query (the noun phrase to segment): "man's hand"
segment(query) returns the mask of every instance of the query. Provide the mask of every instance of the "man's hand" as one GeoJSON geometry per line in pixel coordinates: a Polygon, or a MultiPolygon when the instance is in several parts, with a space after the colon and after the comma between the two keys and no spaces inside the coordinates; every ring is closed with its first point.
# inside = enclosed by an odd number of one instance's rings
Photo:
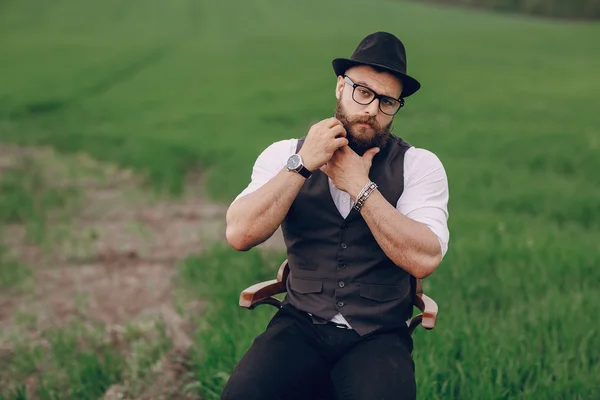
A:
{"type": "Polygon", "coordinates": [[[355,152],[348,146],[342,146],[321,169],[332,181],[337,188],[349,194],[355,201],[362,188],[370,181],[369,174],[373,157],[379,152],[379,148],[375,147],[366,151],[362,157],[355,152]]]}
{"type": "Polygon", "coordinates": [[[329,118],[314,124],[309,131],[302,147],[298,154],[302,157],[304,165],[308,170],[313,171],[318,169],[330,160],[336,149],[347,145],[346,132],[341,122],[335,118],[329,118]]]}

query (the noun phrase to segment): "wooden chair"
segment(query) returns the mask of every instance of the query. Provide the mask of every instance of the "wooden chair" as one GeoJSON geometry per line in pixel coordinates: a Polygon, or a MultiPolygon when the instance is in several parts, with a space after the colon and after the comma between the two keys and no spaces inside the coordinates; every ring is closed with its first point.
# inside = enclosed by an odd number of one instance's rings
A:
{"type": "MultiPolygon", "coordinates": [[[[277,278],[250,286],[240,294],[239,305],[250,310],[262,304],[269,304],[278,308],[281,308],[281,301],[273,296],[287,292],[286,283],[290,270],[286,259],[281,265],[278,271],[277,278]]],[[[423,293],[421,280],[416,278],[416,287],[415,296],[412,304],[422,312],[410,319],[409,330],[411,334],[418,325],[422,325],[425,329],[429,330],[434,328],[438,311],[438,307],[435,301],[430,298],[423,293]]]]}

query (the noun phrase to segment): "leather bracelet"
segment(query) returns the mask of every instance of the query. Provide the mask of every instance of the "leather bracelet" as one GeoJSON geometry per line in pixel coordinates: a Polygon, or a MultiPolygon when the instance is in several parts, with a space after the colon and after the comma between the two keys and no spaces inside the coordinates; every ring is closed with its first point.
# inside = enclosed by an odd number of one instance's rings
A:
{"type": "Polygon", "coordinates": [[[357,197],[357,198],[356,202],[353,208],[358,211],[360,211],[368,197],[379,187],[373,182],[369,182],[361,191],[357,197]]]}

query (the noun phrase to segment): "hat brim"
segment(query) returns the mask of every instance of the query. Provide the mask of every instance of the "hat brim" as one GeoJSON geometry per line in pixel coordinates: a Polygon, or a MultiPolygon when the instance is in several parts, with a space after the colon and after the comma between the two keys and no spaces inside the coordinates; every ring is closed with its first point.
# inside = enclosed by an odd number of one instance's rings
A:
{"type": "Polygon", "coordinates": [[[416,92],[420,89],[421,85],[416,79],[402,72],[381,64],[356,61],[344,58],[337,58],[332,61],[333,69],[337,76],[342,75],[350,68],[354,66],[363,65],[372,66],[390,73],[394,75],[400,79],[403,85],[402,98],[408,97],[416,92]]]}

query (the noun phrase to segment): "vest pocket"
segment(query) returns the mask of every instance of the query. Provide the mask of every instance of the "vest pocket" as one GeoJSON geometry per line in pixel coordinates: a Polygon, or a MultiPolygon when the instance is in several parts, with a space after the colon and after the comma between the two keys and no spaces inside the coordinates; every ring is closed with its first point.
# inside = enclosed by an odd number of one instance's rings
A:
{"type": "Polygon", "coordinates": [[[290,281],[290,285],[292,289],[296,292],[303,294],[314,293],[321,293],[323,285],[322,281],[318,280],[313,280],[301,279],[292,277],[290,281]]]}
{"type": "Polygon", "coordinates": [[[389,285],[381,285],[361,284],[359,293],[361,297],[377,301],[388,301],[403,298],[407,296],[410,288],[405,285],[401,286],[389,285]]]}
{"type": "Polygon", "coordinates": [[[317,271],[319,266],[315,265],[302,263],[298,263],[297,266],[298,269],[302,270],[313,271],[317,271]]]}

